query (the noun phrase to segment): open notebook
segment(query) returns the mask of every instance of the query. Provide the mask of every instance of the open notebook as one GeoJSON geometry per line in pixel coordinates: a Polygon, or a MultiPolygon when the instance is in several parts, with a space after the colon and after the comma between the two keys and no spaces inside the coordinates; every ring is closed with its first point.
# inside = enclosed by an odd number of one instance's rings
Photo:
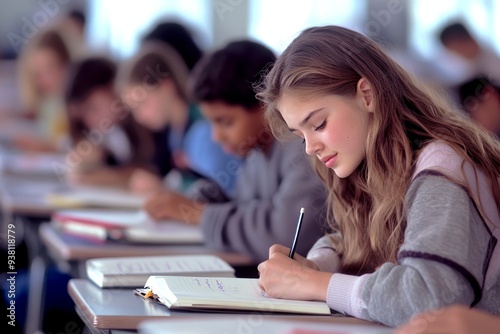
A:
{"type": "Polygon", "coordinates": [[[98,241],[103,241],[110,240],[143,243],[182,244],[203,244],[203,236],[199,226],[192,225],[188,225],[182,222],[172,221],[154,221],[142,210],[135,211],[121,210],[87,209],[75,209],[73,210],[59,210],[53,213],[52,218],[52,224],[58,229],[66,233],[98,241]]]}
{"type": "Polygon", "coordinates": [[[265,295],[258,286],[258,279],[244,278],[211,277],[201,276],[197,277],[177,276],[150,276],[146,282],[144,290],[135,290],[141,293],[145,293],[145,297],[154,298],[171,309],[214,310],[259,311],[277,313],[291,313],[304,314],[331,315],[331,311],[325,302],[292,300],[271,298],[265,295]]]}
{"type": "Polygon", "coordinates": [[[235,269],[219,257],[211,255],[179,255],[177,256],[145,256],[114,258],[100,258],[90,259],[86,261],[86,271],[88,278],[100,287],[104,288],[111,287],[143,287],[148,278],[152,275],[168,275],[197,276],[201,275],[219,277],[234,277],[235,269]]]}

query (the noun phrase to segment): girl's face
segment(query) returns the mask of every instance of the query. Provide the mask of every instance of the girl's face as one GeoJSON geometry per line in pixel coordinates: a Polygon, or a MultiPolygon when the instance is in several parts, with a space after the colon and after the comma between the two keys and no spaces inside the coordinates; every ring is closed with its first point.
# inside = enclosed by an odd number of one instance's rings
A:
{"type": "Polygon", "coordinates": [[[147,89],[145,86],[141,85],[130,86],[126,88],[124,94],[126,102],[130,108],[134,118],[137,122],[151,130],[159,130],[171,123],[172,115],[173,112],[171,107],[175,102],[175,89],[174,84],[166,80],[157,87],[147,89]]]}
{"type": "Polygon", "coordinates": [[[364,88],[358,83],[357,96],[351,99],[336,95],[312,96],[306,96],[297,92],[287,92],[283,95],[278,104],[278,109],[292,132],[305,140],[305,150],[308,155],[314,155],[329,168],[333,169],[338,177],[345,178],[355,171],[365,157],[365,148],[370,120],[370,114],[373,110],[373,104],[370,89],[366,80],[364,88]]]}
{"type": "Polygon", "coordinates": [[[37,91],[43,95],[59,94],[62,90],[65,73],[65,66],[53,50],[45,48],[35,50],[30,58],[28,66],[29,66],[37,91]]]}
{"type": "Polygon", "coordinates": [[[116,105],[118,105],[115,100],[115,96],[111,88],[101,88],[92,92],[81,105],[82,119],[86,126],[91,129],[99,129],[104,126],[117,123],[121,115],[121,110],[116,110],[116,105]]]}

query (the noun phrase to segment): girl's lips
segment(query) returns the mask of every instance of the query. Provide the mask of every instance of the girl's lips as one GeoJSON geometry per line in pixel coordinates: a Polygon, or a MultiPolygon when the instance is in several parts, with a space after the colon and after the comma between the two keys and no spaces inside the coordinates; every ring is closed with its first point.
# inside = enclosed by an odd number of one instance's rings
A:
{"type": "Polygon", "coordinates": [[[321,159],[321,160],[325,165],[327,168],[331,168],[335,162],[337,155],[338,154],[333,154],[335,155],[328,156],[321,159]]]}

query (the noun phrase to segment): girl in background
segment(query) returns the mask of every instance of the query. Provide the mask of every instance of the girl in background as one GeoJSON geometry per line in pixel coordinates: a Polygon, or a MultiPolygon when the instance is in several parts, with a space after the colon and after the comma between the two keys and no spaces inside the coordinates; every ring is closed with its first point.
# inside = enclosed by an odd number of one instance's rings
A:
{"type": "MultiPolygon", "coordinates": [[[[149,41],[143,44],[141,51],[124,66],[118,81],[121,97],[130,109],[135,120],[153,132],[155,146],[154,162],[156,167],[156,174],[146,170],[138,170],[131,176],[130,187],[132,191],[143,193],[154,193],[164,188],[163,179],[168,187],[184,192],[189,190],[195,181],[203,179],[214,180],[218,173],[225,170],[229,162],[239,161],[236,157],[225,153],[220,145],[211,138],[210,125],[203,118],[196,104],[191,102],[187,93],[188,70],[179,54],[165,43],[149,41]]],[[[230,180],[224,180],[216,183],[228,196],[232,193],[236,176],[232,175],[230,180]]]]}
{"type": "Polygon", "coordinates": [[[90,57],[75,64],[71,73],[66,96],[70,134],[70,140],[72,149],[69,153],[76,153],[80,159],[78,165],[67,174],[70,181],[77,183],[126,187],[131,174],[137,168],[150,168],[149,163],[152,153],[152,142],[147,130],[135,122],[115,93],[114,89],[117,66],[112,60],[104,57],[90,57]]]}
{"type": "Polygon", "coordinates": [[[329,189],[330,223],[332,233],[320,239],[307,254],[307,259],[297,254],[292,260],[288,256],[289,248],[279,245],[271,246],[269,259],[259,265],[261,288],[271,297],[326,301],[332,310],[395,327],[419,313],[455,304],[460,304],[500,314],[500,247],[496,244],[500,231],[499,205],[500,201],[500,146],[491,134],[426,92],[372,40],[356,32],[337,26],[309,28],[295,39],[279,58],[267,76],[259,95],[267,106],[267,116],[275,135],[282,136],[291,132],[304,140],[306,153],[312,156],[316,170],[329,189]]]}
{"type": "Polygon", "coordinates": [[[15,138],[14,143],[19,149],[31,151],[57,151],[62,149],[63,145],[67,143],[68,129],[64,100],[64,85],[70,63],[72,59],[72,53],[62,32],[53,27],[52,29],[41,31],[28,42],[22,49],[19,61],[19,78],[22,103],[27,117],[35,120],[39,135],[22,133],[15,138]]]}

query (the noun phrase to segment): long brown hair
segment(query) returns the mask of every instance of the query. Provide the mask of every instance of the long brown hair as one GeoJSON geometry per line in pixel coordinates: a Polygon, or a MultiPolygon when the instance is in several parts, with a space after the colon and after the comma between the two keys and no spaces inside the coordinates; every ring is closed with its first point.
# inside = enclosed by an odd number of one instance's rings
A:
{"type": "Polygon", "coordinates": [[[428,92],[393,60],[373,41],[361,34],[338,26],[306,28],[284,51],[258,89],[258,96],[266,106],[266,118],[276,137],[280,138],[291,134],[276,105],[285,92],[298,91],[302,93],[320,95],[336,94],[346,97],[355,97],[357,82],[364,77],[371,83],[376,111],[371,113],[370,124],[366,144],[366,157],[354,173],[342,180],[314,157],[313,162],[315,169],[329,189],[329,225],[342,234],[342,241],[336,246],[342,257],[342,271],[354,273],[370,272],[384,262],[396,262],[397,252],[403,240],[406,218],[405,195],[410,183],[417,155],[428,142],[439,139],[451,146],[467,161],[471,162],[483,170],[489,180],[496,203],[500,205],[500,191],[497,180],[500,174],[500,147],[492,135],[428,92]]]}

